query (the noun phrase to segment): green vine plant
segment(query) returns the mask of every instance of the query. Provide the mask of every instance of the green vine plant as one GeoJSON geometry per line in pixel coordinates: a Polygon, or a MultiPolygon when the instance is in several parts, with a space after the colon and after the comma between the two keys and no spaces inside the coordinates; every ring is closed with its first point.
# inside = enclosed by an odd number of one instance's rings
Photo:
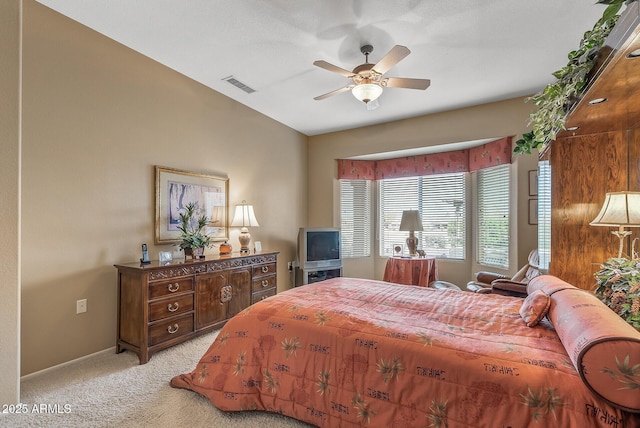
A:
{"type": "Polygon", "coordinates": [[[565,67],[552,73],[558,81],[548,85],[541,91],[525,100],[533,102],[539,108],[529,115],[529,125],[533,127],[530,132],[523,134],[521,139],[515,142],[514,154],[531,154],[533,149],[541,151],[552,141],[556,139],[558,132],[565,129],[566,116],[572,107],[576,103],[588,84],[589,74],[595,64],[598,53],[617,21],[623,4],[629,4],[639,0],[600,0],[596,3],[608,5],[601,18],[597,21],[592,30],[585,32],[578,49],[570,52],[568,56],[569,62],[565,67]]]}

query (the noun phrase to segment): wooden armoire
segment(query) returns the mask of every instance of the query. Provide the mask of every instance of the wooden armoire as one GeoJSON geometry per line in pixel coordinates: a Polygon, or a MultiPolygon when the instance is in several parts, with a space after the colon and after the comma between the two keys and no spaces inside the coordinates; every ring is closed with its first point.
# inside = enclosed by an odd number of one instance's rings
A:
{"type": "MultiPolygon", "coordinates": [[[[636,1],[625,10],[600,52],[598,63],[594,68],[587,90],[567,117],[566,128],[540,157],[548,159],[551,166],[551,252],[549,273],[581,288],[592,291],[595,287],[594,273],[598,271],[601,263],[612,257],[617,257],[619,239],[610,233],[615,228],[592,226],[588,225],[599,212],[607,192],[628,190],[640,192],[640,7],[636,1]],[[603,98],[604,102],[597,103],[593,101],[603,98]]],[[[626,238],[625,253],[629,254],[631,239],[640,236],[640,228],[633,228],[631,238],[626,238]]]]}

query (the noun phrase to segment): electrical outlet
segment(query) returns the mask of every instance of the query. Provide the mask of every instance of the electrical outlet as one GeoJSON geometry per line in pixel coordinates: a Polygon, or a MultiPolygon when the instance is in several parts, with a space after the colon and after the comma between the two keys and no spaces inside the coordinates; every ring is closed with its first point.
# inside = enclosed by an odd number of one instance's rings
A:
{"type": "Polygon", "coordinates": [[[87,312],[87,299],[80,299],[82,300],[77,300],[76,305],[76,313],[78,314],[87,312]]]}

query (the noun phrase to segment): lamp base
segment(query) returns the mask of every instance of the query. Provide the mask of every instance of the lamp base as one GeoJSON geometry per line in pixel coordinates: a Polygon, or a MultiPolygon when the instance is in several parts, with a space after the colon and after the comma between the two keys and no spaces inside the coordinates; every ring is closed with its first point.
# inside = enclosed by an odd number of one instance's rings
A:
{"type": "Polygon", "coordinates": [[[249,248],[249,244],[251,239],[251,236],[247,228],[242,228],[241,232],[239,236],[240,248],[240,253],[248,253],[250,252],[249,248]]]}
{"type": "Polygon", "coordinates": [[[414,257],[417,255],[417,251],[418,238],[415,237],[413,231],[409,231],[409,236],[406,241],[409,252],[410,257],[414,257]]]}
{"type": "MultiPolygon", "coordinates": [[[[624,230],[624,226],[619,226],[619,230],[617,231],[612,231],[611,233],[619,238],[619,245],[618,258],[621,258],[622,256],[623,249],[624,245],[624,238],[625,238],[633,233],[633,232],[624,230]]],[[[633,254],[633,249],[632,252],[633,254]]]]}

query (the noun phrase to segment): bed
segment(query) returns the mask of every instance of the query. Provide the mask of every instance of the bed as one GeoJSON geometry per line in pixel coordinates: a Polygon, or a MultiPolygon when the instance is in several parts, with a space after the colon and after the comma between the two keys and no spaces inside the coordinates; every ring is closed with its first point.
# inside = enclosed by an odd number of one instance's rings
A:
{"type": "Polygon", "coordinates": [[[403,285],[353,278],[337,278],[292,289],[250,306],[227,323],[192,372],[174,377],[171,381],[173,387],[188,389],[207,397],[220,411],[275,411],[320,427],[477,427],[481,426],[502,427],[550,426],[575,427],[640,427],[640,334],[590,294],[552,277],[543,275],[530,284],[527,308],[522,307],[526,299],[403,285]],[[532,321],[531,314],[539,324],[527,328],[524,319],[532,321]],[[547,296],[541,306],[540,294],[547,296]]]}

